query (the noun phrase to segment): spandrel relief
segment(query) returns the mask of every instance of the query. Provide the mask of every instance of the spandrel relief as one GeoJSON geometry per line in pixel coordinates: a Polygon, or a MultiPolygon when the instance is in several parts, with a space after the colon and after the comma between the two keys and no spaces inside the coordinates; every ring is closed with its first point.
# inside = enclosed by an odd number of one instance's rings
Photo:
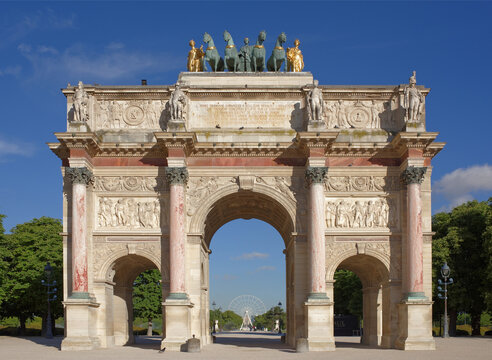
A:
{"type": "Polygon", "coordinates": [[[329,199],[326,200],[326,209],[325,216],[327,228],[346,229],[381,229],[396,228],[398,225],[398,211],[395,199],[389,198],[383,198],[329,199]]]}
{"type": "Polygon", "coordinates": [[[200,206],[201,202],[209,196],[213,194],[221,188],[225,187],[232,184],[237,185],[237,177],[190,177],[187,184],[187,213],[190,217],[195,213],[196,209],[200,206]]]}
{"type": "Polygon", "coordinates": [[[99,100],[95,105],[95,129],[159,129],[163,128],[162,124],[164,120],[166,103],[160,100],[125,101],[113,100],[99,100]]]}
{"type": "Polygon", "coordinates": [[[161,207],[164,200],[152,198],[132,198],[110,197],[99,197],[97,203],[97,215],[96,224],[99,229],[117,230],[150,229],[158,230],[162,227],[168,227],[168,217],[166,211],[161,211],[161,207]]]}
{"type": "Polygon", "coordinates": [[[325,185],[325,192],[362,192],[393,191],[398,190],[399,180],[397,176],[328,176],[325,185]]]}
{"type": "Polygon", "coordinates": [[[366,100],[362,101],[358,100],[354,101],[342,100],[331,100],[324,102],[324,119],[328,128],[348,129],[352,128],[359,129],[386,129],[391,130],[396,129],[395,117],[393,116],[392,105],[393,101],[388,101],[366,100]]]}
{"type": "Polygon", "coordinates": [[[145,192],[163,191],[167,189],[166,183],[164,177],[157,177],[153,176],[149,177],[141,176],[105,176],[103,177],[99,176],[95,178],[95,187],[96,191],[115,192],[122,191],[145,192]]]}

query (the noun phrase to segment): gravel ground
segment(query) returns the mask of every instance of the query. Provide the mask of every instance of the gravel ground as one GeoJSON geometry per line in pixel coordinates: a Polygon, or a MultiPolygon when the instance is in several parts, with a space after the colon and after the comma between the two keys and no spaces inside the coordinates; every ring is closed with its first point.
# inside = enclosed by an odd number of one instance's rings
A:
{"type": "Polygon", "coordinates": [[[337,350],[333,352],[303,353],[297,353],[280,342],[279,336],[266,333],[222,333],[217,335],[217,343],[204,347],[201,353],[187,353],[159,352],[160,338],[139,336],[135,345],[90,351],[68,352],[59,351],[62,338],[46,339],[39,337],[27,337],[21,338],[0,336],[0,359],[45,359],[49,360],[64,359],[78,360],[97,359],[111,360],[140,359],[211,359],[244,360],[273,359],[277,360],[286,359],[330,359],[343,360],[347,359],[416,360],[451,360],[492,359],[492,337],[463,337],[446,339],[436,338],[437,351],[404,351],[373,348],[361,345],[358,337],[336,337],[337,350]]]}

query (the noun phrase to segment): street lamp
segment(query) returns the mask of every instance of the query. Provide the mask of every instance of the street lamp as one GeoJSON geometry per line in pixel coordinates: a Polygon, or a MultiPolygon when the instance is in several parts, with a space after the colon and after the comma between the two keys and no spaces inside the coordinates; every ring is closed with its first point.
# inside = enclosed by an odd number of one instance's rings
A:
{"type": "Polygon", "coordinates": [[[46,330],[45,337],[48,338],[53,338],[52,328],[51,313],[51,302],[57,299],[57,294],[56,296],[57,289],[53,286],[56,286],[56,280],[51,281],[51,277],[53,272],[52,267],[48,261],[44,268],[44,271],[46,275],[47,281],[41,280],[42,285],[47,287],[47,300],[48,306],[46,326],[46,330]]]}
{"type": "Polygon", "coordinates": [[[443,337],[448,339],[449,335],[448,323],[447,308],[447,286],[453,284],[453,279],[449,277],[450,275],[450,269],[446,262],[441,268],[441,275],[445,281],[441,281],[441,279],[438,279],[438,285],[437,289],[444,292],[444,295],[438,292],[438,296],[440,299],[444,299],[444,330],[443,337]],[[443,288],[439,285],[444,285],[444,290],[443,288]]]}

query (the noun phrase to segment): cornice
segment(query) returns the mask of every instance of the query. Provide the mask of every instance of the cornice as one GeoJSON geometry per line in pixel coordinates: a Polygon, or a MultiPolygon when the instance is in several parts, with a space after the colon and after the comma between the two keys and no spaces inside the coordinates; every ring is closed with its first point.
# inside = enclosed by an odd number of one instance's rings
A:
{"type": "Polygon", "coordinates": [[[405,152],[409,149],[421,149],[424,157],[432,158],[445,146],[445,142],[434,142],[439,133],[437,132],[399,132],[395,137],[389,144],[393,151],[400,157],[404,156],[405,152]]]}

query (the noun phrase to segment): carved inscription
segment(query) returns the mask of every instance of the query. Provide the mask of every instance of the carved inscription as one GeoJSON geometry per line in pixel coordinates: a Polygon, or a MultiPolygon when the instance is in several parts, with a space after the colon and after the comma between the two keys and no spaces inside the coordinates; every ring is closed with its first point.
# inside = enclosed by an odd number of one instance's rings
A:
{"type": "Polygon", "coordinates": [[[390,176],[386,177],[380,176],[328,176],[325,185],[325,191],[345,192],[362,191],[393,191],[398,190],[399,179],[395,176],[390,176]]]}
{"type": "Polygon", "coordinates": [[[194,128],[211,128],[220,125],[233,128],[246,127],[255,128],[259,127],[270,128],[274,127],[293,128],[301,127],[303,122],[303,113],[300,109],[300,102],[284,101],[228,101],[226,102],[191,102],[190,107],[191,111],[190,126],[194,128]]]}
{"type": "Polygon", "coordinates": [[[161,214],[161,205],[159,199],[123,198],[100,197],[98,202],[97,217],[97,225],[99,229],[159,229],[161,225],[168,226],[168,218],[163,210],[161,214]]]}
{"type": "Polygon", "coordinates": [[[371,228],[375,229],[382,228],[393,228],[397,226],[397,209],[393,199],[379,198],[373,198],[369,199],[327,199],[326,208],[326,224],[327,228],[338,228],[342,229],[347,228],[353,229],[362,228],[371,228]]]}
{"type": "Polygon", "coordinates": [[[354,128],[376,129],[378,128],[393,129],[395,125],[391,102],[371,101],[347,101],[343,100],[333,101],[325,101],[325,109],[324,116],[328,128],[339,128],[343,129],[354,128]]]}
{"type": "Polygon", "coordinates": [[[167,188],[165,180],[163,177],[159,177],[151,176],[153,177],[135,176],[106,176],[104,177],[96,177],[95,182],[95,190],[100,191],[114,192],[118,191],[149,192],[162,191],[167,188]]]}

